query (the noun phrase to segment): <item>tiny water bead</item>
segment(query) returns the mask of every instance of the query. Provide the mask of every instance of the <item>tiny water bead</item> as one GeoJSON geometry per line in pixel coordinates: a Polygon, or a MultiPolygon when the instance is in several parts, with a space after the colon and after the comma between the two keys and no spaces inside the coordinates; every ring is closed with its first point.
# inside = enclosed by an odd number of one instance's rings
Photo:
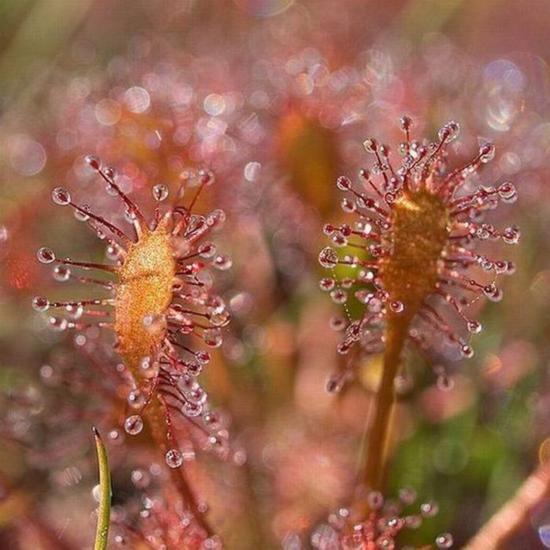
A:
{"type": "Polygon", "coordinates": [[[128,395],[127,399],[129,406],[135,409],[140,409],[146,404],[147,400],[147,396],[143,392],[138,389],[133,389],[128,395]]]}
{"type": "Polygon", "coordinates": [[[131,472],[131,481],[134,486],[139,489],[143,489],[149,486],[151,478],[149,474],[146,470],[140,469],[136,469],[131,472]]]}
{"type": "Polygon", "coordinates": [[[142,417],[139,415],[131,415],[125,419],[124,426],[126,433],[133,435],[137,435],[142,431],[144,426],[142,417]]]}
{"type": "Polygon", "coordinates": [[[52,192],[52,199],[55,204],[63,206],[70,204],[71,200],[70,195],[68,191],[61,187],[56,187],[52,192]]]}
{"type": "Polygon", "coordinates": [[[37,257],[40,262],[44,264],[48,264],[54,262],[56,259],[54,252],[49,248],[47,247],[41,247],[37,252],[37,257]]]}
{"type": "Polygon", "coordinates": [[[435,516],[439,513],[439,508],[438,504],[434,501],[430,501],[420,504],[420,511],[423,517],[430,518],[435,516]]]}
{"type": "Polygon", "coordinates": [[[59,265],[54,268],[53,273],[53,278],[57,281],[61,282],[65,282],[69,280],[71,275],[71,271],[68,267],[61,265],[59,265]]]}
{"type": "Polygon", "coordinates": [[[479,334],[482,330],[482,326],[480,322],[473,320],[469,320],[467,323],[467,327],[468,331],[474,334],[479,334]]]}
{"type": "Polygon", "coordinates": [[[54,316],[53,316],[49,318],[49,325],[52,329],[56,331],[61,332],[67,329],[68,327],[68,323],[66,319],[54,316]]]}
{"type": "Polygon", "coordinates": [[[438,133],[438,136],[441,141],[445,143],[450,143],[458,137],[460,133],[460,127],[458,123],[453,121],[450,121],[441,128],[438,133]]]}
{"type": "Polygon", "coordinates": [[[157,184],[153,186],[152,191],[153,197],[157,202],[161,202],[167,199],[169,194],[169,190],[166,184],[157,184]]]}
{"type": "Polygon", "coordinates": [[[46,298],[38,296],[33,298],[32,302],[32,306],[36,311],[41,312],[47,311],[49,307],[49,302],[46,298]]]}
{"type": "Polygon", "coordinates": [[[173,469],[179,468],[183,463],[183,457],[180,451],[176,449],[171,449],[166,452],[165,457],[165,461],[168,466],[173,469]]]}
{"type": "Polygon", "coordinates": [[[216,268],[222,271],[226,271],[232,267],[232,261],[230,257],[226,255],[217,255],[214,259],[212,265],[216,268]]]}
{"type": "Polygon", "coordinates": [[[329,269],[334,267],[338,264],[339,258],[337,254],[333,249],[329,247],[325,247],[319,255],[319,261],[322,267],[329,269]]]}
{"type": "Polygon", "coordinates": [[[441,534],[436,537],[435,541],[437,548],[443,549],[447,549],[452,547],[453,545],[453,539],[452,535],[448,533],[443,533],[445,534],[441,534]]]}
{"type": "Polygon", "coordinates": [[[494,159],[495,153],[495,146],[491,143],[485,143],[480,147],[479,154],[479,160],[483,163],[487,163],[494,159]]]}

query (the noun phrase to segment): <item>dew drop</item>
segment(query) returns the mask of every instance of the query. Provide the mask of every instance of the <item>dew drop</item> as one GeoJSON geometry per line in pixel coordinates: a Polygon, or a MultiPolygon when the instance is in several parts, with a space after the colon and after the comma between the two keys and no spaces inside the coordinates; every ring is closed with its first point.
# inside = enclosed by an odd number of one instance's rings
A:
{"type": "Polygon", "coordinates": [[[70,277],[71,273],[70,269],[66,266],[62,265],[59,265],[54,268],[53,273],[53,278],[57,281],[62,282],[66,282],[70,277]]]}
{"type": "Polygon", "coordinates": [[[442,374],[437,377],[436,383],[439,390],[444,391],[450,391],[454,386],[454,382],[453,378],[445,374],[442,374]]]}
{"type": "Polygon", "coordinates": [[[369,507],[373,510],[377,510],[383,507],[384,501],[383,495],[378,491],[370,491],[367,495],[367,503],[369,507]]]}
{"type": "Polygon", "coordinates": [[[75,209],[73,213],[75,218],[79,221],[80,221],[84,222],[89,220],[89,215],[85,212],[89,212],[90,208],[87,204],[82,206],[82,212],[81,210],[77,210],[75,209]]]}
{"type": "Polygon", "coordinates": [[[404,305],[402,302],[398,301],[393,301],[391,302],[390,303],[390,309],[395,313],[400,313],[404,311],[404,305]]]}
{"type": "Polygon", "coordinates": [[[416,515],[409,515],[404,518],[406,526],[411,529],[417,529],[421,526],[422,522],[422,518],[420,516],[416,515]]]}
{"type": "Polygon", "coordinates": [[[119,259],[120,255],[120,250],[116,244],[112,243],[108,245],[107,246],[105,250],[105,254],[107,258],[114,261],[115,260],[119,259]]]}
{"type": "Polygon", "coordinates": [[[109,439],[113,441],[116,441],[120,439],[121,433],[119,430],[115,429],[114,429],[110,431],[108,435],[109,439]]]}
{"type": "Polygon", "coordinates": [[[505,182],[498,187],[497,191],[499,196],[502,200],[504,202],[510,203],[514,202],[517,198],[517,192],[515,186],[510,182],[505,182]]]}
{"type": "Polygon", "coordinates": [[[203,414],[203,420],[206,425],[212,430],[220,427],[221,423],[219,414],[215,412],[211,411],[208,411],[203,414]]]}
{"type": "Polygon", "coordinates": [[[128,395],[127,399],[129,406],[135,409],[138,409],[144,406],[147,400],[146,396],[143,392],[138,389],[133,389],[128,395]]]}
{"type": "Polygon", "coordinates": [[[52,199],[55,204],[63,206],[70,204],[71,198],[69,192],[65,189],[61,187],[56,187],[52,192],[52,199]]]}
{"type": "Polygon", "coordinates": [[[367,152],[371,153],[375,153],[377,150],[377,142],[376,140],[372,138],[368,138],[363,142],[363,146],[367,152]]]}
{"type": "Polygon", "coordinates": [[[213,262],[213,266],[222,271],[224,271],[230,269],[232,265],[232,259],[225,255],[219,255],[214,258],[213,262]]]}
{"type": "Polygon", "coordinates": [[[49,302],[47,298],[39,296],[37,296],[33,298],[32,302],[32,306],[36,311],[41,312],[47,311],[49,308],[49,302]]]}
{"type": "Polygon", "coordinates": [[[65,309],[70,317],[70,318],[74,319],[78,319],[82,316],[84,309],[82,305],[80,304],[70,304],[65,307],[65,309]]]}
{"type": "Polygon", "coordinates": [[[139,489],[144,489],[149,485],[150,481],[150,477],[147,471],[140,469],[136,469],[131,472],[131,480],[134,486],[139,489]]]}
{"type": "Polygon", "coordinates": [[[409,131],[412,126],[412,119],[408,116],[405,115],[400,118],[400,126],[403,131],[409,131]]]}
{"type": "Polygon", "coordinates": [[[325,224],[323,227],[323,233],[328,236],[332,235],[336,230],[337,228],[331,224],[325,224]]]}
{"type": "Polygon", "coordinates": [[[485,143],[480,147],[479,152],[479,159],[481,163],[487,163],[494,159],[495,153],[495,146],[491,143],[485,143]]]}
{"type": "Polygon", "coordinates": [[[339,331],[343,330],[346,324],[345,320],[343,318],[334,316],[336,317],[331,317],[329,324],[330,328],[335,331],[339,331]]]}
{"type": "Polygon", "coordinates": [[[420,505],[420,511],[423,517],[430,518],[436,516],[439,511],[439,507],[437,503],[434,501],[427,501],[429,502],[425,502],[420,505]]]}
{"type": "Polygon", "coordinates": [[[411,488],[407,487],[406,487],[399,490],[399,499],[406,505],[410,505],[414,503],[417,497],[417,494],[415,490],[411,488]]]}
{"type": "Polygon", "coordinates": [[[220,329],[207,329],[203,331],[203,339],[206,344],[211,347],[215,348],[220,347],[223,341],[222,335],[220,329]]]}
{"type": "Polygon", "coordinates": [[[54,252],[49,248],[45,247],[41,247],[37,252],[37,257],[40,263],[47,264],[54,262],[56,258],[54,252]]]}
{"type": "Polygon", "coordinates": [[[336,252],[330,247],[326,247],[319,253],[319,262],[323,268],[334,268],[338,263],[338,256],[336,252]]]}
{"type": "Polygon", "coordinates": [[[168,466],[173,469],[178,468],[182,465],[183,461],[182,454],[176,449],[171,449],[166,452],[165,457],[165,461],[168,466]]]}
{"type": "Polygon", "coordinates": [[[56,331],[61,332],[67,329],[68,327],[68,323],[66,319],[59,317],[50,317],[49,320],[49,324],[52,329],[56,331]]]}
{"type": "Polygon", "coordinates": [[[460,132],[460,127],[458,123],[454,121],[451,121],[446,124],[439,130],[438,135],[439,139],[444,143],[449,143],[456,139],[460,132]]]}
{"type": "Polygon", "coordinates": [[[338,189],[342,191],[348,191],[350,190],[352,186],[352,182],[351,181],[348,177],[344,176],[339,176],[336,182],[336,184],[338,189]]]}
{"type": "Polygon", "coordinates": [[[202,350],[200,351],[195,352],[195,357],[197,360],[201,365],[205,365],[209,363],[210,359],[210,354],[207,352],[202,350]]]}
{"type": "Polygon", "coordinates": [[[337,304],[344,304],[347,302],[348,296],[347,292],[345,290],[338,288],[336,288],[330,292],[330,296],[333,301],[337,304]]]}
{"type": "Polygon", "coordinates": [[[89,166],[95,170],[99,169],[101,164],[100,160],[97,156],[93,155],[87,155],[84,160],[89,166]]]}
{"type": "Polygon", "coordinates": [[[343,387],[343,380],[341,375],[333,375],[329,377],[326,383],[326,391],[329,393],[337,393],[341,391],[343,387]]]}
{"type": "Polygon", "coordinates": [[[104,170],[105,175],[112,180],[115,178],[116,173],[114,168],[107,166],[109,167],[104,167],[103,172],[104,170]]]}
{"type": "Polygon", "coordinates": [[[465,358],[472,358],[474,354],[473,348],[467,344],[463,344],[462,346],[461,344],[460,351],[461,355],[465,358]]]}
{"type": "Polygon", "coordinates": [[[167,185],[163,184],[157,184],[153,186],[152,190],[152,194],[155,201],[160,202],[164,201],[168,196],[169,195],[169,191],[167,185]]]}
{"type": "Polygon", "coordinates": [[[142,431],[143,427],[143,421],[140,415],[131,415],[125,419],[124,428],[127,433],[131,435],[137,435],[142,431]]]}
{"type": "Polygon", "coordinates": [[[196,417],[201,415],[203,407],[200,403],[195,403],[186,401],[181,408],[181,412],[186,416],[191,418],[196,417]]]}
{"type": "Polygon", "coordinates": [[[101,494],[101,488],[99,484],[96,484],[92,489],[92,497],[96,503],[100,502],[101,494]]]}
{"type": "Polygon", "coordinates": [[[443,533],[445,534],[441,534],[436,537],[435,541],[437,548],[446,549],[451,548],[453,544],[453,539],[450,533],[443,533]]]}
{"type": "Polygon", "coordinates": [[[505,243],[510,244],[518,244],[520,237],[520,233],[519,229],[515,226],[511,226],[506,228],[505,228],[502,234],[502,237],[505,243]]]}
{"type": "Polygon", "coordinates": [[[207,259],[211,258],[215,255],[216,251],[216,247],[213,243],[207,242],[209,243],[204,243],[200,245],[197,251],[199,255],[203,258],[207,259]]]}
{"type": "Polygon", "coordinates": [[[140,368],[144,370],[149,370],[152,366],[152,361],[151,357],[147,356],[145,357],[143,357],[140,362],[140,368]]]}
{"type": "Polygon", "coordinates": [[[480,333],[482,329],[482,324],[477,321],[473,320],[469,320],[467,323],[467,328],[470,333],[476,334],[480,333]]]}
{"type": "Polygon", "coordinates": [[[324,278],[320,280],[319,285],[321,290],[326,291],[330,291],[334,289],[335,285],[336,284],[334,279],[330,278],[324,278]]]}

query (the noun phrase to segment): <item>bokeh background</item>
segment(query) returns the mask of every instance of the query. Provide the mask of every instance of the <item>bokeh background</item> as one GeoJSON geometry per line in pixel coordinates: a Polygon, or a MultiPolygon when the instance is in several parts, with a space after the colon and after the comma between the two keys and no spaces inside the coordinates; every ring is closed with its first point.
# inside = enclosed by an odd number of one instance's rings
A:
{"type": "MultiPolygon", "coordinates": [[[[93,540],[96,470],[90,427],[94,423],[110,436],[115,503],[122,511],[133,498],[138,473],[154,477],[150,456],[140,443],[124,439],[111,405],[113,390],[99,374],[117,364],[105,350],[104,336],[52,333],[29,304],[35,294],[74,298],[79,290],[58,284],[36,260],[36,249],[44,244],[82,260],[103,258],[103,245],[69,214],[50,203],[53,186],[66,185],[74,195],[108,213],[111,202],[82,166],[85,153],[97,154],[120,171],[127,189],[147,204],[152,184],[163,182],[173,188],[186,167],[210,166],[218,179],[204,200],[205,206],[224,208],[229,219],[218,239],[233,258],[233,269],[217,279],[234,315],[224,342],[204,376],[212,400],[228,415],[235,452],[225,463],[199,453],[189,466],[228,548],[307,548],[312,534],[332,510],[348,501],[356,486],[369,407],[381,365],[377,357],[361,366],[359,378],[338,396],[326,393],[324,383],[338,361],[329,319],[338,309],[319,289],[318,251],[325,245],[322,224],[341,218],[335,179],[338,174],[354,175],[366,160],[361,142],[372,134],[397,145],[400,114],[413,116],[417,135],[432,136],[447,119],[461,122],[461,155],[475,150],[480,139],[495,141],[498,156],[482,175],[482,182],[514,181],[520,200],[495,212],[495,224],[521,226],[522,245],[498,252],[517,263],[517,274],[505,280],[503,302],[480,308],[484,332],[474,338],[475,358],[449,364],[453,386],[442,390],[426,360],[411,352],[402,379],[389,493],[410,485],[424,498],[438,501],[440,514],[403,538],[403,544],[429,544],[440,531],[451,531],[459,548],[511,495],[532,469],[550,454],[549,308],[550,304],[550,72],[550,2],[546,0],[157,0],[1,0],[0,7],[0,433],[0,548],[88,548],[93,540]]],[[[541,503],[508,548],[542,548],[537,529],[550,521],[550,501],[541,503]]]]}

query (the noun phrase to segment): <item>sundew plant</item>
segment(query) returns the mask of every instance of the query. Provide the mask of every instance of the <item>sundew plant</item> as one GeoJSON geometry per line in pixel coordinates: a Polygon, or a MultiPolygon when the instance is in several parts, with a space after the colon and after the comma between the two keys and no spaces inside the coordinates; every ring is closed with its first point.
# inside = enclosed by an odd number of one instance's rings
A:
{"type": "Polygon", "coordinates": [[[0,174],[0,347],[0,548],[19,550],[215,550],[550,549],[550,523],[549,232],[550,73],[547,47],[550,7],[544,0],[456,1],[202,0],[28,1],[0,6],[0,174]]]}

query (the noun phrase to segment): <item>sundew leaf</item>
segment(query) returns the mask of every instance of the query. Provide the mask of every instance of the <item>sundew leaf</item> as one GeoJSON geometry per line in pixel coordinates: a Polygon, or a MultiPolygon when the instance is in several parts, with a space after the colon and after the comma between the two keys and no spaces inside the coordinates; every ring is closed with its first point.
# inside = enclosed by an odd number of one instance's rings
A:
{"type": "Polygon", "coordinates": [[[96,446],[96,450],[98,459],[100,496],[99,500],[98,519],[94,548],[94,550],[107,550],[107,544],[110,519],[111,497],[111,483],[107,452],[98,431],[94,426],[93,430],[96,446]]]}

